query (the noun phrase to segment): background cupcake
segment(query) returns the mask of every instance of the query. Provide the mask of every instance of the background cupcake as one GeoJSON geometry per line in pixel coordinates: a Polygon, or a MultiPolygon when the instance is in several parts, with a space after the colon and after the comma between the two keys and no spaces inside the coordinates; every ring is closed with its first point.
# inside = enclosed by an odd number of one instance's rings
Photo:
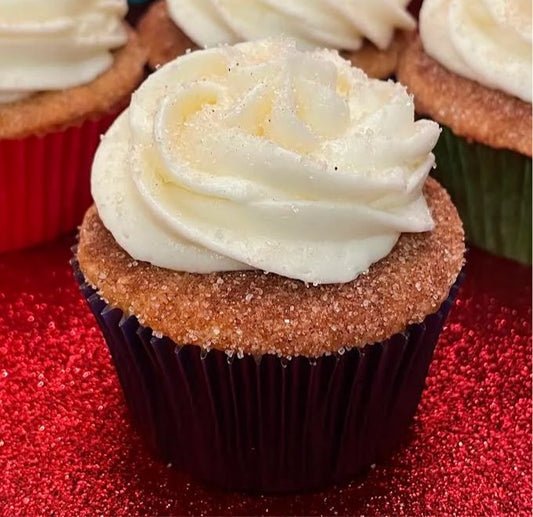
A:
{"type": "Polygon", "coordinates": [[[229,44],[285,34],[293,38],[304,48],[330,48],[339,50],[346,57],[372,77],[386,78],[394,73],[400,42],[397,31],[415,29],[415,22],[407,10],[408,1],[404,0],[344,3],[340,2],[296,0],[289,2],[273,0],[242,0],[238,2],[206,0],[160,0],[150,7],[149,11],[139,24],[139,30],[142,38],[150,50],[149,63],[153,69],[185,53],[186,49],[208,47],[220,44],[229,44]]]}
{"type": "Polygon", "coordinates": [[[146,54],[136,35],[122,20],[127,11],[126,2],[95,0],[83,2],[71,0],[56,3],[36,0],[17,1],[0,4],[0,161],[0,252],[34,244],[53,238],[76,227],[90,202],[89,173],[93,155],[100,137],[120,110],[128,103],[130,94],[142,78],[146,54]]]}
{"type": "Polygon", "coordinates": [[[131,105],[106,134],[94,160],[92,185],[96,206],[87,213],[82,225],[75,269],[84,294],[106,337],[134,420],[159,456],[209,482],[235,489],[278,491],[310,489],[345,481],[387,455],[398,445],[416,409],[435,344],[455,292],[455,283],[463,263],[464,243],[460,220],[445,191],[433,180],[424,182],[435,160],[431,152],[440,132],[436,123],[423,120],[415,122],[412,101],[400,84],[371,80],[332,51],[301,52],[291,42],[275,39],[193,52],[154,72],[133,96],[131,105]]]}
{"type": "Polygon", "coordinates": [[[402,54],[397,73],[399,79],[415,95],[416,110],[444,125],[443,134],[435,150],[438,167],[434,173],[450,193],[459,210],[469,241],[491,252],[531,264],[531,94],[532,90],[531,45],[531,2],[500,1],[425,0],[420,15],[420,38],[414,36],[402,54]]]}

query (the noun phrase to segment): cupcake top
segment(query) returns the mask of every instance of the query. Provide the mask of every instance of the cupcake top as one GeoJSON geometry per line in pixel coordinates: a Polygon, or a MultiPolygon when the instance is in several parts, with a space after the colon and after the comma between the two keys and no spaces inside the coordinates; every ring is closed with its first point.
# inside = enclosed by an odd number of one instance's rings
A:
{"type": "Polygon", "coordinates": [[[233,43],[287,34],[305,48],[327,47],[342,50],[358,50],[362,45],[364,37],[382,50],[390,45],[395,29],[414,30],[415,22],[406,9],[409,0],[312,0],[167,0],[170,15],[177,25],[198,45],[208,47],[223,43],[233,43]]]}
{"type": "Polygon", "coordinates": [[[110,51],[124,45],[129,39],[122,20],[127,10],[126,0],[3,0],[0,4],[0,96],[0,102],[9,102],[20,99],[39,91],[54,90],[69,88],[90,82],[112,66],[113,58],[110,51]]]}
{"type": "Polygon", "coordinates": [[[425,0],[420,13],[420,34],[425,52],[447,69],[463,77],[476,81],[486,87],[502,91],[530,103],[532,99],[532,6],[530,0],[425,0]]]}
{"type": "Polygon", "coordinates": [[[301,52],[294,42],[281,38],[193,52],[168,64],[149,77],[132,98],[131,105],[104,138],[95,158],[92,176],[92,190],[99,215],[120,246],[134,258],[177,271],[203,273],[254,268],[313,283],[349,282],[390,252],[402,232],[426,232],[434,227],[422,189],[435,157],[430,153],[439,136],[438,124],[424,120],[414,121],[413,101],[400,84],[371,80],[332,51],[301,52]]]}

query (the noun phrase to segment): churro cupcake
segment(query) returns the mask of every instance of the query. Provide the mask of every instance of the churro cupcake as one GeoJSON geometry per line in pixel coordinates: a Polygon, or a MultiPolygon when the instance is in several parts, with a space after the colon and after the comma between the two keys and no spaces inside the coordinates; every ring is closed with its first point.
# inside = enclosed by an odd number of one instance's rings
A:
{"type": "Polygon", "coordinates": [[[532,152],[531,129],[532,60],[531,41],[531,1],[507,1],[425,0],[420,15],[420,37],[413,37],[399,59],[398,78],[414,94],[417,113],[431,117],[445,127],[435,151],[438,166],[434,175],[449,191],[464,222],[467,238],[470,242],[491,252],[531,264],[531,158],[532,152]]]}
{"type": "Polygon", "coordinates": [[[74,0],[55,2],[32,0],[23,0],[16,2],[3,2],[0,6],[0,147],[0,251],[23,247],[51,239],[76,227],[90,203],[90,167],[100,136],[129,101],[130,94],[142,79],[146,53],[134,31],[122,21],[127,9],[125,1],[96,0],[81,2],[74,0]]]}
{"type": "Polygon", "coordinates": [[[211,483],[234,489],[271,492],[313,489],[348,480],[389,455],[399,445],[417,407],[436,341],[453,299],[464,253],[462,224],[446,192],[426,175],[435,162],[431,151],[440,134],[437,123],[415,119],[412,101],[402,85],[370,79],[331,50],[302,51],[291,41],[276,38],[193,52],[160,68],[135,92],[130,106],[107,132],[96,155],[91,178],[95,205],[85,215],[74,265],[82,290],[105,335],[136,425],[161,458],[211,483]]]}
{"type": "Polygon", "coordinates": [[[362,68],[369,76],[381,78],[390,77],[394,72],[401,40],[398,31],[414,29],[416,24],[406,8],[408,0],[357,2],[350,5],[341,2],[297,0],[289,1],[241,0],[237,2],[208,0],[160,0],[151,6],[139,25],[139,31],[150,52],[149,63],[153,69],[185,53],[187,49],[194,49],[257,39],[285,34],[295,39],[303,49],[326,48],[337,49],[356,66],[362,68]]]}

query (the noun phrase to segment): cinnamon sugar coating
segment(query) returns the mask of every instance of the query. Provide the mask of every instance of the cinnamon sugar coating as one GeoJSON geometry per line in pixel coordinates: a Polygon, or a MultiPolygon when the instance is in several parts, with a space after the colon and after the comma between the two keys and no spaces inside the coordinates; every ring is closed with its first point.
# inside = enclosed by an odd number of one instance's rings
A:
{"type": "Polygon", "coordinates": [[[401,32],[397,31],[391,43],[387,49],[383,50],[379,49],[367,40],[364,40],[362,48],[354,52],[340,52],[343,57],[351,61],[352,65],[361,69],[370,77],[378,79],[385,79],[391,76],[395,73],[400,52],[405,40],[401,32]]]}
{"type": "MultiPolygon", "coordinates": [[[[183,33],[170,18],[165,0],[159,0],[152,4],[139,23],[138,30],[143,43],[149,48],[148,65],[154,69],[186,53],[188,49],[195,50],[199,47],[183,33]]],[[[398,56],[403,39],[397,32],[395,38],[387,50],[380,50],[371,43],[365,40],[363,47],[356,52],[341,52],[342,56],[351,61],[353,65],[363,69],[370,77],[379,78],[386,78],[392,75],[395,70],[398,56]]]]}
{"type": "Polygon", "coordinates": [[[170,18],[165,0],[158,0],[151,5],[139,22],[137,29],[142,42],[148,49],[148,66],[153,70],[162,65],[173,60],[179,56],[185,54],[187,50],[193,50],[198,49],[197,45],[184,33],[175,25],[174,21],[170,18]]]}
{"type": "Polygon", "coordinates": [[[0,105],[0,139],[13,139],[48,133],[79,124],[83,121],[115,112],[128,105],[131,94],[143,78],[147,52],[136,33],[128,25],[128,42],[113,53],[114,58],[112,67],[87,84],[63,90],[42,92],[21,100],[0,105]]]}
{"type": "Polygon", "coordinates": [[[390,254],[352,282],[313,286],[300,281],[258,271],[194,274],[172,271],[134,260],[116,243],[99,218],[95,207],[89,209],[81,226],[78,253],[80,267],[86,278],[109,304],[137,317],[141,323],[181,344],[191,344],[239,353],[318,356],[347,348],[381,341],[406,328],[408,324],[421,322],[427,315],[436,311],[447,296],[464,263],[464,234],[459,217],[445,190],[431,177],[425,185],[425,194],[436,224],[434,232],[403,234],[390,254]]]}
{"type": "Polygon", "coordinates": [[[491,147],[508,149],[532,157],[531,129],[532,125],[532,108],[531,104],[497,90],[487,88],[476,82],[449,71],[425,53],[419,35],[408,36],[400,54],[397,69],[397,79],[405,85],[414,96],[417,113],[429,116],[438,122],[447,126],[457,135],[491,147]]]}

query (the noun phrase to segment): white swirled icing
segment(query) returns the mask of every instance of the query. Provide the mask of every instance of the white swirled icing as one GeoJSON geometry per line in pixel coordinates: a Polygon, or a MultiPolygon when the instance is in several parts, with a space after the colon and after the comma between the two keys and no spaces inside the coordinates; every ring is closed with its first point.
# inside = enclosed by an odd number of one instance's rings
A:
{"type": "Polygon", "coordinates": [[[63,89],[88,83],[110,67],[113,59],[110,51],[125,44],[127,36],[122,20],[127,10],[126,0],[1,0],[0,8],[0,102],[8,102],[22,98],[38,91],[63,89]]]}
{"type": "Polygon", "coordinates": [[[531,0],[425,0],[420,13],[420,33],[425,52],[451,71],[459,75],[478,82],[486,87],[500,90],[528,102],[532,101],[532,29],[531,25],[532,11],[531,0]]]}
{"type": "Polygon", "coordinates": [[[348,282],[390,252],[402,232],[424,232],[434,227],[421,189],[435,158],[431,152],[441,131],[436,123],[425,120],[414,121],[413,101],[400,84],[372,80],[330,50],[301,52],[291,40],[275,39],[193,52],[165,65],[147,79],[132,98],[131,105],[106,134],[98,150],[92,172],[92,193],[102,221],[117,241],[132,257],[175,270],[201,273],[255,268],[314,283],[348,282]]]}
{"type": "Polygon", "coordinates": [[[198,45],[208,47],[223,43],[233,44],[238,42],[276,36],[285,34],[293,38],[304,48],[326,47],[342,50],[359,50],[365,37],[381,49],[388,48],[395,29],[413,30],[416,24],[405,8],[410,0],[193,0],[167,0],[169,12],[176,24],[198,45]]]}

